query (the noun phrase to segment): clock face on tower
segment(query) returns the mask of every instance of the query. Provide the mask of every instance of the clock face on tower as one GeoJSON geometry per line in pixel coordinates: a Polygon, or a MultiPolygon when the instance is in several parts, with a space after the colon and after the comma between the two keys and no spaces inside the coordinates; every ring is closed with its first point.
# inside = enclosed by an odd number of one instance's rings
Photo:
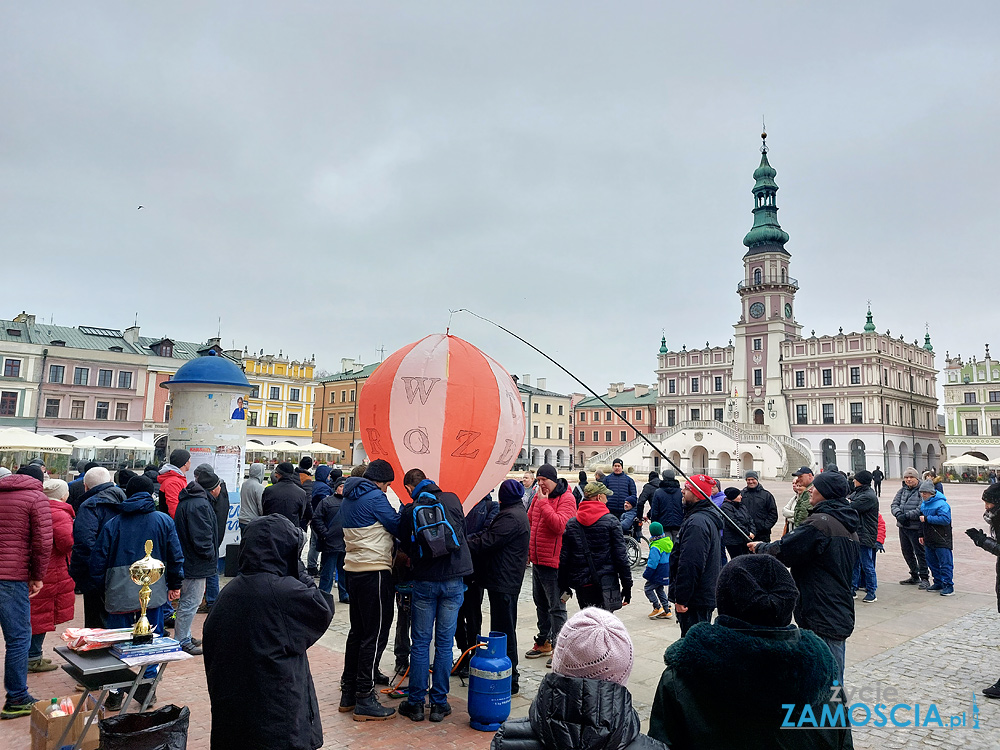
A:
{"type": "Polygon", "coordinates": [[[791,319],[792,317],[792,307],[790,303],[786,303],[784,307],[785,315],[786,318],[791,319]]]}
{"type": "Polygon", "coordinates": [[[755,302],[750,306],[749,311],[751,317],[757,319],[763,317],[765,310],[764,304],[761,302],[755,302]]]}

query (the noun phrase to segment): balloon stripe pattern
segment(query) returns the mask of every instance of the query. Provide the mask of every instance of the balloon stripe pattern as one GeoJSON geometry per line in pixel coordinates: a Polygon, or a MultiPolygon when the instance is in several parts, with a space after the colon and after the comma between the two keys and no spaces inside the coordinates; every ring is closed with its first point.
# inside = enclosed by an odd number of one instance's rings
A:
{"type": "Polygon", "coordinates": [[[397,495],[409,502],[401,481],[406,469],[419,468],[444,489],[460,496],[467,510],[495,488],[510,470],[521,449],[525,433],[525,419],[519,393],[509,373],[501,365],[468,342],[454,336],[435,334],[409,345],[392,354],[366,381],[359,398],[358,413],[364,447],[370,459],[381,458],[391,463],[397,476],[392,486],[397,495]]]}

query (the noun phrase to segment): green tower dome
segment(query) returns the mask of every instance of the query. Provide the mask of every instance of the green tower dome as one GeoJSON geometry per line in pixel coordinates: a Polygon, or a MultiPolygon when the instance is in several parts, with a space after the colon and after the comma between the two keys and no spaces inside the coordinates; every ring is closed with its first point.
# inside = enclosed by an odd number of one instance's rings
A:
{"type": "Polygon", "coordinates": [[[767,156],[766,131],[762,135],[761,159],[760,164],[753,174],[755,184],[752,190],[755,200],[753,226],[743,239],[743,243],[749,250],[747,255],[765,252],[780,252],[787,255],[784,245],[789,239],[789,235],[783,231],[777,219],[776,194],[778,187],[774,180],[777,171],[769,164],[767,156]]]}
{"type": "Polygon", "coordinates": [[[869,305],[867,314],[867,318],[866,323],[863,330],[867,333],[874,333],[876,330],[875,326],[873,322],[872,313],[869,305]]]}
{"type": "Polygon", "coordinates": [[[665,335],[661,339],[661,345],[659,351],[660,354],[666,354],[668,351],[666,344],[665,335]]]}

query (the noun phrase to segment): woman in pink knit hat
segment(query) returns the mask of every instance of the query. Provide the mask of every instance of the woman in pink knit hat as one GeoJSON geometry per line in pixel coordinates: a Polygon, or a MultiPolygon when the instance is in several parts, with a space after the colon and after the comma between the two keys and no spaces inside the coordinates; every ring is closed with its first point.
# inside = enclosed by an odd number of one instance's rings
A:
{"type": "Polygon", "coordinates": [[[633,646],[625,625],[614,615],[602,609],[588,607],[570,618],[561,630],[552,659],[552,672],[543,678],[527,718],[511,719],[503,724],[492,741],[490,750],[565,750],[569,748],[587,750],[655,750],[667,746],[640,733],[640,720],[633,706],[627,684],[633,665],[633,646]]]}

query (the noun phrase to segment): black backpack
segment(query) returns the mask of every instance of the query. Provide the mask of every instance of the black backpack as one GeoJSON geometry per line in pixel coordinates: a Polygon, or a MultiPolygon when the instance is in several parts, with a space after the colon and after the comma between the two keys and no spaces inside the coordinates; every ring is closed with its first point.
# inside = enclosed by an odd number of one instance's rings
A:
{"type": "Polygon", "coordinates": [[[417,543],[420,557],[438,558],[452,553],[460,549],[460,543],[455,530],[448,519],[444,506],[435,495],[422,491],[413,502],[413,529],[412,541],[417,543]]]}

